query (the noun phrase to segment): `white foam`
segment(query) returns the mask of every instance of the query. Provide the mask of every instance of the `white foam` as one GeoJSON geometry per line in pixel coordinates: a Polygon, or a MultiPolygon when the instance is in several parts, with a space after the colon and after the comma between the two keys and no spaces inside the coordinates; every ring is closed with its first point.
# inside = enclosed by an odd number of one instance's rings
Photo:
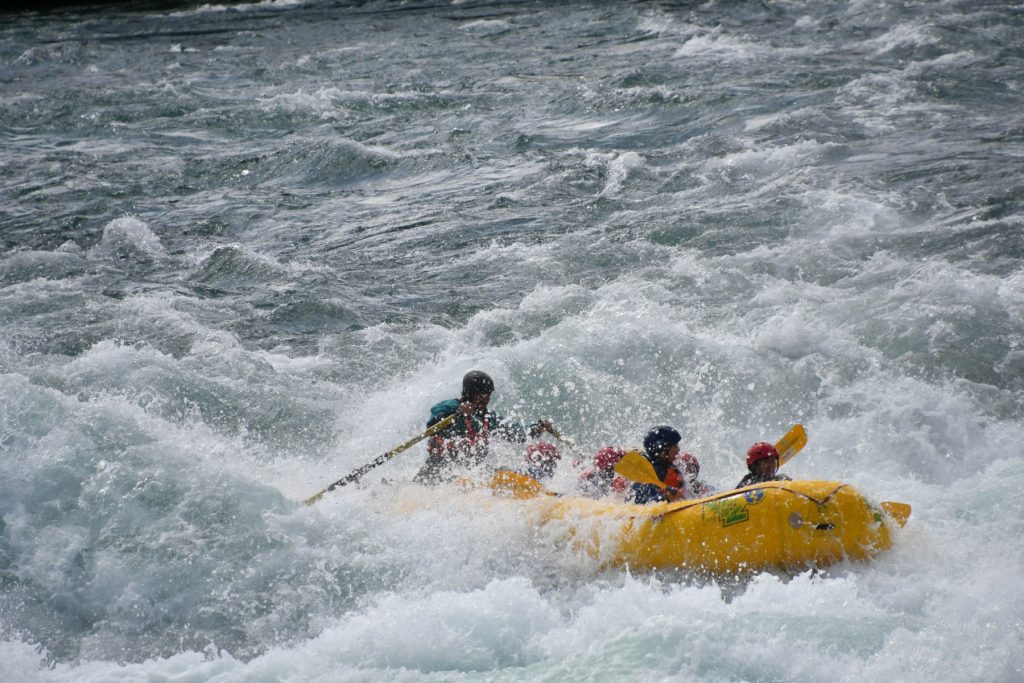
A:
{"type": "Polygon", "coordinates": [[[777,47],[772,45],[736,38],[718,29],[700,34],[692,35],[679,47],[673,52],[673,57],[680,60],[709,58],[718,60],[739,61],[747,61],[755,59],[770,58],[776,59],[797,57],[809,53],[807,48],[777,47]]]}
{"type": "Polygon", "coordinates": [[[833,146],[807,140],[788,145],[761,147],[728,154],[712,158],[705,162],[705,167],[709,169],[741,170],[747,172],[768,173],[797,168],[816,163],[833,146]]]}
{"type": "Polygon", "coordinates": [[[620,191],[629,174],[636,169],[642,168],[645,163],[643,157],[633,151],[616,155],[608,164],[608,176],[604,187],[598,196],[608,196],[616,194],[620,191]]]}
{"type": "Polygon", "coordinates": [[[90,255],[107,254],[119,255],[124,257],[133,256],[147,258],[160,258],[167,255],[160,240],[145,222],[134,216],[126,215],[111,221],[104,227],[103,234],[100,242],[89,251],[90,255]]]}
{"type": "Polygon", "coordinates": [[[233,12],[242,13],[261,10],[286,10],[301,6],[305,4],[304,0],[258,0],[260,1],[226,5],[216,4],[204,4],[194,9],[172,12],[166,15],[172,17],[185,17],[210,13],[233,12]]]}
{"type": "Polygon", "coordinates": [[[460,26],[460,30],[484,36],[493,36],[506,32],[513,27],[508,21],[501,19],[480,19],[467,22],[460,26]]]}
{"type": "Polygon", "coordinates": [[[915,23],[899,23],[881,35],[864,41],[865,45],[876,49],[876,54],[883,54],[904,47],[919,47],[938,44],[939,39],[933,35],[934,27],[929,24],[915,23]]]}

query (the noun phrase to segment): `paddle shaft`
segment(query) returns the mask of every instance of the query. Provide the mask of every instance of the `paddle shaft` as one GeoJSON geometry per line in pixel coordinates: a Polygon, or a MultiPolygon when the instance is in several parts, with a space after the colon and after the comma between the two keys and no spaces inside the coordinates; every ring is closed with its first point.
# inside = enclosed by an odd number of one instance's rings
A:
{"type": "Polygon", "coordinates": [[[446,428],[452,424],[459,413],[456,412],[431,426],[422,433],[397,446],[368,463],[358,468],[349,474],[333,483],[304,502],[307,505],[311,505],[328,492],[356,481],[369,471],[388,461],[398,454],[406,450],[410,447],[446,428]]]}
{"type": "Polygon", "coordinates": [[[567,447],[574,455],[582,460],[586,458],[578,449],[572,441],[562,435],[558,429],[552,427],[550,432],[553,437],[567,447]]]}

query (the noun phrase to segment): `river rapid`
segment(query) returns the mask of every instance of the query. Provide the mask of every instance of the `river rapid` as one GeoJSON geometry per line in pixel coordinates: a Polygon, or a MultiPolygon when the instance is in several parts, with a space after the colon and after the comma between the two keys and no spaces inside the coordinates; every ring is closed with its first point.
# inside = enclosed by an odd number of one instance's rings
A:
{"type": "MultiPolygon", "coordinates": [[[[0,679],[9,683],[131,681],[1021,681],[1024,676],[1024,239],[1024,11],[1018,2],[473,2],[278,0],[247,4],[139,3],[0,13],[0,679]],[[429,506],[395,509],[426,454],[421,443],[310,507],[300,501],[422,430],[431,404],[457,395],[463,372],[482,368],[497,381],[491,407],[522,422],[547,417],[587,455],[608,444],[636,446],[651,424],[676,425],[707,482],[727,489],[743,476],[745,448],[804,423],[810,443],[785,469],[792,477],[849,482],[873,499],[910,502],[914,514],[878,560],[792,576],[758,575],[741,584],[602,567],[518,513],[485,512],[456,495],[429,506]]],[[[551,485],[569,491],[575,474],[567,454],[551,485]]],[[[519,448],[500,445],[490,464],[517,464],[519,448]]]]}

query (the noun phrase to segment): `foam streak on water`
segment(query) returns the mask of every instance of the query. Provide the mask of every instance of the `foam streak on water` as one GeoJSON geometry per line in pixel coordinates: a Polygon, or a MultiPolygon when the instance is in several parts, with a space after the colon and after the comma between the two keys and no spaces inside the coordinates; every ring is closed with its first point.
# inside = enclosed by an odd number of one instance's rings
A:
{"type": "MultiPolygon", "coordinates": [[[[1017,2],[533,3],[521,2],[365,3],[272,0],[246,4],[179,3],[4,14],[0,31],[0,681],[361,681],[392,680],[1014,681],[1024,679],[1024,456],[1024,197],[1019,180],[1024,148],[1024,16],[1017,2]],[[650,424],[675,424],[710,482],[728,488],[742,476],[745,447],[803,422],[811,442],[787,468],[792,476],[850,482],[875,499],[911,502],[915,512],[891,551],[872,563],[793,577],[758,576],[744,586],[603,568],[517,506],[491,508],[464,496],[404,505],[424,453],[420,445],[310,508],[298,502],[421,430],[430,405],[456,394],[461,374],[477,367],[496,378],[494,408],[525,421],[546,415],[587,454],[606,444],[635,446],[650,424]]],[[[573,477],[567,456],[553,485],[568,488],[573,477]]],[[[515,448],[497,448],[494,463],[519,463],[515,448]]]]}

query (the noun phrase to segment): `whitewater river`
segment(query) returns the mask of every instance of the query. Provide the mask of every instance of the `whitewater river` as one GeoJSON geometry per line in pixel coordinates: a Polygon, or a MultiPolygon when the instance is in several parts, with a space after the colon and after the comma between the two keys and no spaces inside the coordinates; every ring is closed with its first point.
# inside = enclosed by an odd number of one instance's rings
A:
{"type": "MultiPolygon", "coordinates": [[[[1022,681],[1024,668],[1024,8],[1013,1],[519,2],[342,2],[300,0],[227,5],[170,2],[0,14],[0,682],[142,681],[1022,681]],[[608,444],[635,446],[651,424],[676,425],[709,483],[729,488],[745,473],[745,448],[803,422],[811,440],[785,470],[793,477],[850,482],[873,499],[909,502],[915,511],[891,550],[869,564],[842,564],[823,574],[759,575],[739,585],[601,566],[522,514],[489,512],[456,495],[430,506],[395,506],[426,456],[421,443],[311,507],[300,501],[422,430],[431,404],[456,396],[463,373],[477,367],[496,378],[492,408],[524,421],[547,417],[586,454],[608,444]]],[[[565,456],[552,486],[570,488],[575,473],[565,456]]],[[[517,463],[517,447],[500,445],[491,464],[517,463]]]]}

